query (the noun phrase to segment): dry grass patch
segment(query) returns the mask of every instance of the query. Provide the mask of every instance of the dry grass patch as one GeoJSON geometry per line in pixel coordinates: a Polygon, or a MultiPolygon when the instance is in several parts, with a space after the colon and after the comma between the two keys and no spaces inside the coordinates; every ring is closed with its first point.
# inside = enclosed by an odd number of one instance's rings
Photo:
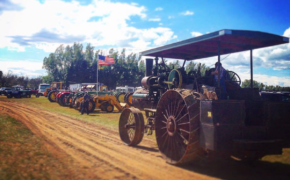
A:
{"type": "Polygon", "coordinates": [[[20,122],[4,114],[0,114],[0,160],[0,180],[21,179],[62,179],[71,177],[68,170],[66,173],[66,166],[50,153],[44,145],[43,140],[39,137],[36,136],[20,122]]]}

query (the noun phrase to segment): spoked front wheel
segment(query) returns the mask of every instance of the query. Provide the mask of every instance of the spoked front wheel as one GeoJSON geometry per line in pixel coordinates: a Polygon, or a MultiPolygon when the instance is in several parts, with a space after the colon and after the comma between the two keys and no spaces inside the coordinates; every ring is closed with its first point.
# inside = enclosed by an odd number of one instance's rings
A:
{"type": "Polygon", "coordinates": [[[130,108],[124,109],[120,117],[119,122],[119,132],[121,140],[126,144],[130,146],[135,146],[141,142],[143,138],[144,132],[144,119],[142,114],[140,110],[132,107],[133,108],[130,108]]]}

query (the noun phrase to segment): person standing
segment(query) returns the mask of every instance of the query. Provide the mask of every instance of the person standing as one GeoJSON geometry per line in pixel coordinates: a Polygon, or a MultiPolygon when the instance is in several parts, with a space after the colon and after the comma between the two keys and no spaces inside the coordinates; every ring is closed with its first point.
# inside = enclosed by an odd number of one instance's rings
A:
{"type": "Polygon", "coordinates": [[[220,74],[220,81],[221,95],[220,99],[226,99],[227,89],[226,91],[225,78],[225,74],[226,70],[223,68],[221,63],[217,62],[215,64],[215,71],[214,71],[210,74],[214,75],[215,82],[215,86],[218,87],[218,74],[220,74]]]}
{"type": "Polygon", "coordinates": [[[86,91],[85,94],[84,93],[83,99],[81,103],[82,103],[81,110],[81,115],[83,115],[85,108],[88,116],[89,114],[89,103],[90,97],[88,93],[86,91]]]}

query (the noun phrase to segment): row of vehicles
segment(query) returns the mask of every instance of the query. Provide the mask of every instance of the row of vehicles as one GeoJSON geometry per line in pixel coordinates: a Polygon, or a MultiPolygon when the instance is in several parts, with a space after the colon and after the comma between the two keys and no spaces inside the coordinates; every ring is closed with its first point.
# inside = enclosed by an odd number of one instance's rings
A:
{"type": "Polygon", "coordinates": [[[56,102],[62,106],[66,106],[77,109],[77,110],[81,110],[83,97],[86,92],[90,96],[89,105],[89,111],[92,112],[96,109],[100,109],[102,111],[113,112],[115,107],[116,107],[120,113],[125,107],[129,107],[132,102],[132,95],[133,93],[129,91],[128,93],[121,91],[131,88],[126,87],[118,91],[108,91],[108,86],[95,83],[83,83],[79,84],[74,84],[70,85],[69,90],[61,89],[51,89],[47,96],[48,100],[51,102],[56,102]]]}
{"type": "Polygon", "coordinates": [[[24,97],[29,98],[34,94],[35,96],[38,92],[37,90],[33,90],[28,88],[24,88],[23,86],[15,85],[17,86],[7,87],[2,87],[0,90],[0,95],[4,95],[8,97],[6,98],[12,98],[12,97],[16,98],[20,98],[24,97]]]}

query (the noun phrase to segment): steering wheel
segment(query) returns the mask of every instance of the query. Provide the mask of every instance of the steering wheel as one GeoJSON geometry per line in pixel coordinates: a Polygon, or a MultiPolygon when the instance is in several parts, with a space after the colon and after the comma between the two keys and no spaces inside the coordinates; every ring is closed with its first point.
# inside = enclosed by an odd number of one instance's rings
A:
{"type": "Polygon", "coordinates": [[[235,83],[239,85],[240,87],[241,83],[241,80],[237,73],[236,73],[232,71],[226,71],[225,77],[225,81],[231,83],[235,83]]]}

